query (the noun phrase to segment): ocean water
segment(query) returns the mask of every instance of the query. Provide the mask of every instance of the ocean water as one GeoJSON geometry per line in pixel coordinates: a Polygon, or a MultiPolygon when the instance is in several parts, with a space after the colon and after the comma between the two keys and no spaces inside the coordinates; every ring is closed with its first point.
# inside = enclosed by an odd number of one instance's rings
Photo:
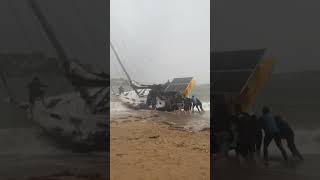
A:
{"type": "MultiPolygon", "coordinates": [[[[187,130],[196,131],[200,131],[204,129],[210,128],[210,84],[198,84],[195,88],[191,94],[199,98],[202,102],[203,108],[206,112],[202,114],[199,114],[196,108],[194,113],[190,114],[167,112],[157,111],[158,117],[151,118],[157,121],[166,122],[176,127],[183,128],[187,130]]],[[[134,110],[121,103],[116,96],[111,95],[110,110],[111,120],[116,119],[120,121],[125,119],[129,116],[140,116],[151,111],[149,110],[134,110]]],[[[117,87],[115,83],[113,87],[117,87]]]]}
{"type": "MultiPolygon", "coordinates": [[[[177,112],[179,113],[171,112],[157,111],[157,117],[153,117],[152,119],[156,121],[162,122],[166,122],[176,127],[183,128],[187,130],[196,131],[200,131],[207,128],[210,128],[210,102],[203,102],[203,108],[206,112],[202,114],[199,114],[195,107],[195,112],[190,114],[186,114],[183,112],[177,112]]],[[[116,100],[110,102],[110,109],[111,121],[115,120],[115,119],[119,121],[126,120],[127,117],[138,117],[150,113],[150,110],[135,110],[128,107],[121,102],[116,100]]]]}

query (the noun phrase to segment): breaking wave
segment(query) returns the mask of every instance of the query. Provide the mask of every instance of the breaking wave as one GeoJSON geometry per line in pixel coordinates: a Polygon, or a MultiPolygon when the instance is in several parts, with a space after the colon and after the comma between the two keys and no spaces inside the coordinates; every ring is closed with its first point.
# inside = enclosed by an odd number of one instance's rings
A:
{"type": "MultiPolygon", "coordinates": [[[[198,114],[196,108],[195,109],[195,113],[192,114],[192,116],[181,114],[178,116],[174,113],[163,112],[159,111],[160,119],[162,116],[162,119],[167,119],[164,121],[170,121],[170,122],[188,129],[195,131],[199,131],[203,129],[211,127],[210,126],[210,102],[203,102],[202,106],[206,113],[202,114],[198,114]]],[[[122,103],[122,102],[117,101],[115,102],[110,102],[110,103],[111,122],[113,118],[119,120],[126,117],[131,116],[139,115],[140,112],[146,111],[148,110],[134,110],[129,108],[122,103]]]]}
{"type": "Polygon", "coordinates": [[[210,102],[203,102],[202,106],[203,104],[203,109],[206,111],[210,111],[210,102]]]}

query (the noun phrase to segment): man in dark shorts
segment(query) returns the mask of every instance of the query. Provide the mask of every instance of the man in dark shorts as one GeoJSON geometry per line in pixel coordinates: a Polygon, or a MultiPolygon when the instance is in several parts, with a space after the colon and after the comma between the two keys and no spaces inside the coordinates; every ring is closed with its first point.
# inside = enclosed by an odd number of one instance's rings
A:
{"type": "Polygon", "coordinates": [[[230,156],[229,155],[228,153],[230,148],[230,144],[232,139],[230,129],[230,121],[229,123],[230,117],[230,110],[227,104],[221,103],[217,104],[216,105],[214,101],[214,107],[215,111],[213,111],[212,116],[214,125],[213,128],[213,133],[215,141],[212,141],[215,143],[213,147],[215,151],[220,152],[226,157],[230,156]]]}
{"type": "Polygon", "coordinates": [[[256,115],[252,115],[251,118],[251,122],[253,126],[252,132],[253,131],[254,140],[253,144],[254,146],[254,150],[257,156],[260,157],[262,141],[263,137],[262,132],[263,125],[262,123],[262,119],[257,117],[256,115]]]}
{"type": "Polygon", "coordinates": [[[123,94],[124,93],[124,89],[123,86],[120,86],[118,90],[119,90],[119,95],[123,94]]]}
{"type": "Polygon", "coordinates": [[[43,88],[48,87],[48,86],[42,83],[38,77],[34,77],[32,81],[27,85],[29,92],[29,99],[30,109],[32,110],[33,107],[36,100],[39,98],[42,100],[43,105],[45,105],[44,98],[44,92],[43,88]]]}
{"type": "Polygon", "coordinates": [[[242,112],[237,116],[238,118],[238,126],[239,124],[238,131],[239,135],[238,136],[238,153],[244,158],[249,159],[247,158],[253,159],[253,157],[255,149],[255,127],[253,122],[252,121],[251,117],[248,113],[242,112]]]}
{"type": "Polygon", "coordinates": [[[191,98],[186,98],[188,97],[184,98],[183,103],[184,107],[183,108],[185,113],[191,113],[192,103],[192,102],[191,98]]]}
{"type": "Polygon", "coordinates": [[[303,158],[299,151],[298,150],[295,144],[294,139],[294,132],[288,123],[284,120],[283,120],[281,116],[275,116],[275,119],[278,126],[280,130],[280,134],[281,138],[286,140],[287,142],[288,147],[292,154],[294,158],[298,158],[299,160],[303,160],[303,158]]]}
{"type": "Polygon", "coordinates": [[[29,90],[29,101],[30,105],[33,105],[35,102],[37,98],[41,98],[41,99],[44,104],[44,92],[43,88],[48,87],[48,86],[42,83],[38,77],[34,77],[32,80],[27,86],[29,90]]]}
{"type": "Polygon", "coordinates": [[[286,152],[282,144],[281,139],[280,129],[277,124],[275,119],[270,110],[268,107],[263,107],[262,114],[263,112],[262,118],[264,126],[265,137],[264,138],[264,146],[263,150],[264,154],[264,160],[266,165],[268,165],[269,158],[268,157],[268,147],[272,140],[274,140],[283,157],[287,164],[288,162],[288,157],[286,152]]]}

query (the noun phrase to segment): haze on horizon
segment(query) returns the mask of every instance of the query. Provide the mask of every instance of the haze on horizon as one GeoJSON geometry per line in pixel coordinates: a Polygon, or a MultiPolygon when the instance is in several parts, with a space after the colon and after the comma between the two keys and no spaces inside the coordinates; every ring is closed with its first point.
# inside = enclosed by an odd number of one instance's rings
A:
{"type": "MultiPolygon", "coordinates": [[[[177,77],[188,77],[193,76],[198,83],[210,83],[210,0],[164,0],[160,1],[140,0],[135,1],[127,0],[112,0],[110,11],[110,38],[133,80],[143,83],[162,83],[170,79],[177,77]]],[[[114,53],[110,50],[110,62],[111,78],[125,77],[123,72],[115,58],[114,53]]]]}

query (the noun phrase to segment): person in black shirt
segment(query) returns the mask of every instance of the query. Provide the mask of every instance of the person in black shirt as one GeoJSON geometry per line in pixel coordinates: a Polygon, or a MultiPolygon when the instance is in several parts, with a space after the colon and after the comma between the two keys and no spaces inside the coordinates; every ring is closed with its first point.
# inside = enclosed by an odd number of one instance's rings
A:
{"type": "Polygon", "coordinates": [[[29,103],[31,107],[30,106],[31,111],[37,98],[41,98],[43,105],[45,105],[44,100],[44,92],[43,88],[48,87],[48,86],[42,83],[38,77],[34,77],[32,81],[27,85],[29,92],[28,90],[29,96],[29,103]]]}
{"type": "Polygon", "coordinates": [[[296,158],[296,156],[299,160],[303,160],[303,158],[301,154],[298,150],[295,144],[294,139],[294,132],[288,123],[280,116],[275,116],[275,119],[278,126],[280,130],[280,133],[281,139],[285,139],[287,142],[288,147],[290,150],[294,158],[296,158]]]}
{"type": "Polygon", "coordinates": [[[214,151],[218,152],[222,152],[225,157],[228,157],[228,152],[230,147],[231,139],[231,134],[229,128],[230,128],[230,124],[229,120],[230,120],[229,114],[229,109],[227,104],[217,104],[214,109],[213,114],[213,124],[214,122],[213,130],[213,134],[215,141],[214,140],[215,145],[212,147],[214,147],[214,151]]]}
{"type": "Polygon", "coordinates": [[[257,117],[256,115],[252,115],[251,118],[253,126],[254,144],[254,148],[257,155],[260,156],[261,150],[262,141],[263,137],[262,133],[263,125],[262,119],[257,117]]]}
{"type": "Polygon", "coordinates": [[[273,140],[280,151],[284,159],[286,164],[288,164],[288,156],[286,151],[284,147],[283,146],[281,139],[280,130],[273,114],[271,113],[270,108],[265,106],[262,110],[262,115],[261,119],[263,120],[264,140],[263,145],[264,143],[263,150],[263,155],[265,163],[265,165],[269,166],[269,157],[268,148],[270,144],[273,140]]]}
{"type": "Polygon", "coordinates": [[[124,89],[123,86],[120,86],[118,90],[119,90],[119,95],[123,94],[124,93],[124,89]]]}
{"type": "Polygon", "coordinates": [[[245,158],[249,158],[248,157],[252,158],[253,157],[255,141],[255,129],[254,124],[251,119],[251,117],[248,113],[242,112],[238,115],[239,126],[238,129],[239,134],[238,137],[238,150],[240,154],[241,155],[245,158]]]}
{"type": "Polygon", "coordinates": [[[192,96],[191,100],[192,98],[192,105],[193,103],[192,107],[192,111],[194,111],[194,107],[196,107],[199,113],[204,112],[204,110],[202,106],[202,102],[197,98],[198,97],[192,96]],[[199,108],[200,106],[200,110],[199,108]]]}

